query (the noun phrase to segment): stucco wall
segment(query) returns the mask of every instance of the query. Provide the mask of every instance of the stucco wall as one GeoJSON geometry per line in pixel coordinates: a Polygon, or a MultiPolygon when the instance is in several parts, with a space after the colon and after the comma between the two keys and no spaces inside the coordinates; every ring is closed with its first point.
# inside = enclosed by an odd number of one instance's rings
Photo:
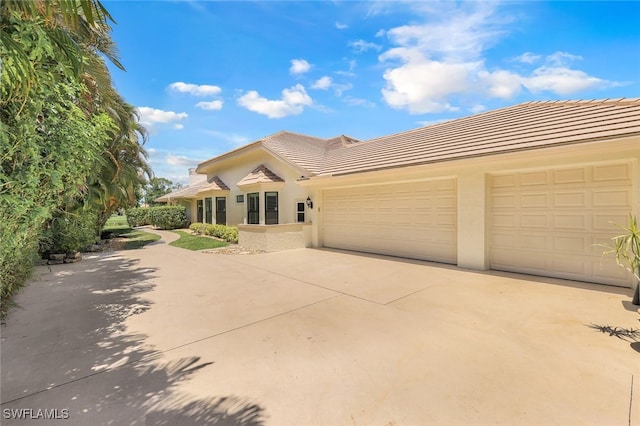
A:
{"type": "Polygon", "coordinates": [[[269,252],[308,247],[310,246],[309,231],[310,225],[294,224],[289,224],[285,225],[271,225],[267,226],[255,225],[238,225],[239,246],[261,250],[269,252]]]}
{"type": "MultiPolygon", "coordinates": [[[[227,198],[227,225],[234,226],[247,223],[247,193],[235,185],[259,165],[264,165],[285,181],[283,185],[273,190],[278,192],[278,224],[296,223],[296,202],[303,202],[310,194],[307,189],[298,185],[297,181],[300,177],[300,172],[287,163],[281,161],[261,150],[249,152],[235,158],[229,159],[207,171],[207,177],[218,176],[230,189],[227,198]],[[236,202],[237,195],[244,195],[244,203],[236,202]]],[[[260,212],[261,224],[264,219],[264,188],[260,193],[260,212]]],[[[223,196],[219,193],[212,192],[199,194],[199,198],[223,196]]],[[[309,216],[307,211],[307,222],[309,222],[309,216]]],[[[215,217],[215,205],[214,212],[215,217]]]]}
{"type": "Polygon", "coordinates": [[[544,170],[557,167],[629,162],[632,168],[634,185],[631,205],[635,207],[630,213],[638,215],[640,211],[640,137],[617,140],[610,140],[551,148],[459,160],[409,167],[311,180],[300,183],[307,187],[314,200],[312,239],[314,247],[321,247],[323,243],[323,211],[322,194],[325,189],[387,184],[397,182],[416,182],[449,177],[456,179],[458,188],[457,199],[457,266],[471,269],[482,270],[489,268],[488,247],[488,222],[487,217],[489,196],[487,187],[490,177],[495,174],[524,170],[544,170]]]}

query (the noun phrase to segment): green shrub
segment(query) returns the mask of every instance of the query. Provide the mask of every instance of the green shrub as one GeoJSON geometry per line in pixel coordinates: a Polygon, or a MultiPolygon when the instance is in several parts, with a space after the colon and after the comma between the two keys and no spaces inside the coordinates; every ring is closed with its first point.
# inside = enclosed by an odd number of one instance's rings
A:
{"type": "Polygon", "coordinates": [[[238,243],[238,231],[236,227],[214,224],[198,223],[194,223],[190,225],[189,229],[195,233],[199,235],[205,235],[215,237],[226,241],[232,243],[238,243]]]}
{"type": "Polygon", "coordinates": [[[148,225],[150,224],[149,220],[148,215],[150,208],[138,207],[140,208],[131,208],[126,211],[126,217],[129,224],[132,227],[148,225]]]}
{"type": "Polygon", "coordinates": [[[187,223],[186,208],[182,206],[168,206],[164,207],[153,207],[148,209],[148,220],[150,224],[158,228],[167,230],[174,229],[184,228],[187,223]]]}
{"type": "Polygon", "coordinates": [[[201,235],[205,234],[205,231],[207,224],[196,222],[198,223],[192,223],[189,227],[190,230],[199,235],[201,235]]]}
{"type": "Polygon", "coordinates": [[[98,236],[96,213],[80,212],[75,213],[66,213],[59,215],[53,217],[44,231],[40,244],[40,254],[45,256],[52,253],[71,253],[79,251],[96,242],[98,236]]]}

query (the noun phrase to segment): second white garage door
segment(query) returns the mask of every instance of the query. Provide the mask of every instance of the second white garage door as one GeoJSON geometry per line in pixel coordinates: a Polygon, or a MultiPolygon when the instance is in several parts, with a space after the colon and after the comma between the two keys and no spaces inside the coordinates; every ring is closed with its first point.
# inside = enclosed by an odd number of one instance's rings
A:
{"type": "Polygon", "coordinates": [[[329,247],[456,264],[457,255],[456,244],[456,179],[444,179],[431,181],[358,187],[328,190],[324,191],[324,246],[329,247]]]}
{"type": "Polygon", "coordinates": [[[603,248],[598,244],[611,243],[611,238],[620,232],[612,223],[626,224],[632,208],[633,180],[633,168],[631,163],[621,163],[580,167],[569,167],[538,171],[512,173],[493,176],[491,180],[490,236],[490,249],[491,267],[495,269],[629,287],[632,283],[632,275],[616,265],[613,259],[602,257],[603,248]]]}

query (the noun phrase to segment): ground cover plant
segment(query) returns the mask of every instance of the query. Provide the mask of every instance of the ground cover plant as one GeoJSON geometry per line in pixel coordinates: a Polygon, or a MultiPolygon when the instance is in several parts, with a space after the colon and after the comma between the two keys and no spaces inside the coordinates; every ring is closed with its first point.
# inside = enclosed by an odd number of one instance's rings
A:
{"type": "Polygon", "coordinates": [[[180,235],[180,238],[170,244],[171,246],[183,248],[191,250],[198,250],[209,249],[228,246],[227,242],[204,236],[193,235],[183,231],[171,231],[174,233],[180,235]]]}
{"type": "Polygon", "coordinates": [[[139,230],[135,230],[130,227],[125,216],[112,216],[107,221],[101,233],[102,236],[108,238],[111,248],[121,250],[138,249],[150,243],[157,241],[161,238],[159,235],[139,230]]]}

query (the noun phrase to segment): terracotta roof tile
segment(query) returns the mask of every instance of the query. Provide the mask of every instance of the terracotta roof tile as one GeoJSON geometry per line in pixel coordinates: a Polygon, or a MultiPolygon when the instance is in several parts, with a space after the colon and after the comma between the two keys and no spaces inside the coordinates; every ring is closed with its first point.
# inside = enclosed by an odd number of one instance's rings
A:
{"type": "Polygon", "coordinates": [[[529,102],[472,116],[373,139],[328,152],[320,175],[336,175],[421,164],[524,150],[530,150],[553,146],[586,142],[608,137],[618,137],[640,135],[640,99],[627,99],[584,101],[529,102]]]}
{"type": "Polygon", "coordinates": [[[199,186],[197,192],[198,194],[203,192],[212,191],[229,191],[229,187],[217,176],[208,179],[206,182],[198,184],[199,186]]]}
{"type": "Polygon", "coordinates": [[[264,165],[260,165],[238,182],[236,185],[240,187],[241,186],[254,184],[267,183],[283,182],[285,181],[270,170],[264,165]]]}
{"type": "Polygon", "coordinates": [[[217,176],[215,176],[204,181],[178,189],[155,199],[156,202],[167,202],[172,199],[185,198],[194,198],[200,193],[212,190],[229,190],[228,186],[217,176]]]}

